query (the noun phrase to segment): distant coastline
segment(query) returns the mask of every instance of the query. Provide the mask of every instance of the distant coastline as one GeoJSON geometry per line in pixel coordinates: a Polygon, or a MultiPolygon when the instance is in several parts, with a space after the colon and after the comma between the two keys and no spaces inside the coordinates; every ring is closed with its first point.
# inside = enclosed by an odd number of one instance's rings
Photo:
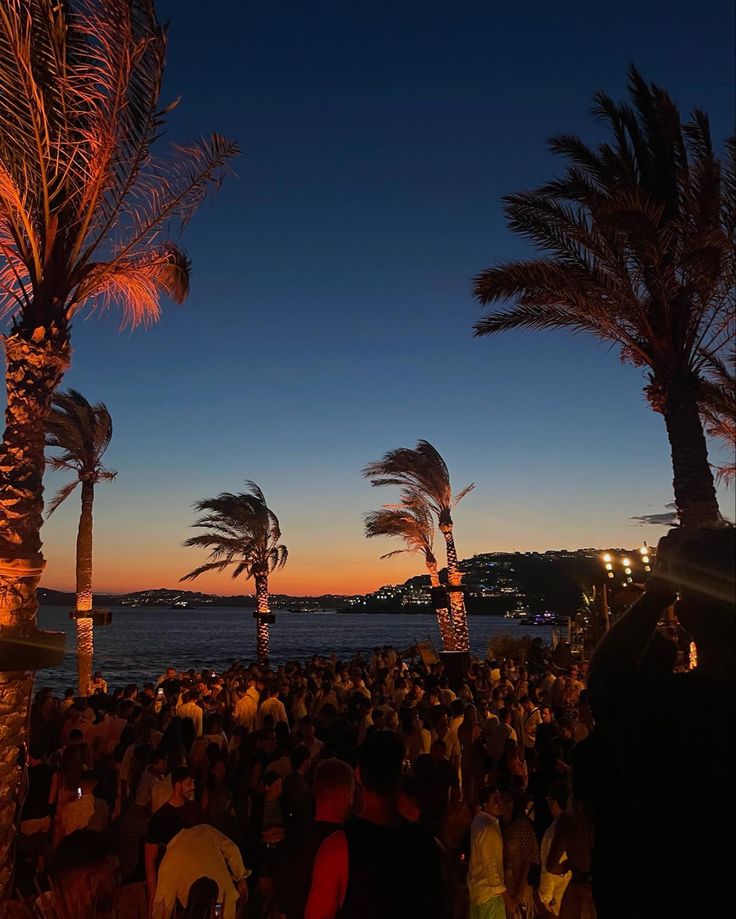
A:
{"type": "MultiPolygon", "coordinates": [[[[535,616],[547,612],[562,616],[574,616],[581,607],[584,592],[589,594],[602,575],[601,549],[588,548],[572,550],[561,549],[544,552],[490,553],[477,555],[460,562],[467,609],[472,616],[500,616],[521,611],[535,616]]],[[[285,609],[304,614],[332,611],[342,614],[425,614],[434,612],[428,575],[418,575],[408,579],[402,584],[384,586],[370,593],[349,595],[329,594],[302,596],[272,594],[269,601],[273,610],[285,609]]],[[[94,594],[95,608],[109,607],[190,609],[229,608],[255,609],[254,595],[221,596],[164,587],[121,594],[94,594]]],[[[39,603],[73,609],[75,594],[43,587],[38,590],[39,603]]],[[[637,549],[612,551],[636,553],[637,549]]],[[[446,571],[441,571],[440,580],[445,581],[446,571]]]]}

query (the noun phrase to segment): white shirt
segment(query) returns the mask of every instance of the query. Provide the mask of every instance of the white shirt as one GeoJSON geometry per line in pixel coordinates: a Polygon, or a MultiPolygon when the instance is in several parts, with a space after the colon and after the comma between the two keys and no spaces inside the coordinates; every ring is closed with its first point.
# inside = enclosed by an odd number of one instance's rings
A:
{"type": "Polygon", "coordinates": [[[190,718],[194,725],[196,737],[202,736],[203,730],[203,711],[196,702],[191,701],[179,705],[176,710],[177,716],[181,718],[190,718]]]}
{"type": "Polygon", "coordinates": [[[226,836],[209,825],[203,824],[179,832],[168,845],[160,866],[152,910],[152,919],[168,919],[173,914],[177,900],[184,906],[188,905],[189,890],[193,882],[202,877],[209,877],[218,884],[218,900],[223,903],[223,919],[235,919],[238,893],[236,884],[251,873],[244,866],[238,847],[226,836]]]}
{"type": "Polygon", "coordinates": [[[502,894],[505,890],[503,862],[503,840],[499,822],[496,818],[481,810],[475,817],[471,825],[470,855],[467,881],[471,904],[478,905],[486,903],[494,897],[502,894]]]}
{"type": "Polygon", "coordinates": [[[527,749],[533,749],[535,745],[537,727],[541,722],[541,714],[539,708],[535,707],[525,715],[523,726],[525,745],[527,749]]]}
{"type": "Polygon", "coordinates": [[[271,714],[274,720],[274,723],[283,722],[288,724],[288,717],[284,705],[276,696],[265,699],[258,713],[257,722],[258,730],[262,729],[264,721],[266,715],[271,714]]]}
{"type": "Polygon", "coordinates": [[[236,723],[246,728],[251,734],[255,729],[257,712],[260,695],[255,687],[249,687],[244,696],[239,699],[235,706],[233,715],[236,723]]]}

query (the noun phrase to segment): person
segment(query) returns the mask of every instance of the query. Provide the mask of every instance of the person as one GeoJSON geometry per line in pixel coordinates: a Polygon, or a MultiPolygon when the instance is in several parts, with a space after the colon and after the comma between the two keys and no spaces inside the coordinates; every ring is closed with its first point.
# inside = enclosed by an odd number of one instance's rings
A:
{"type": "Polygon", "coordinates": [[[31,837],[37,833],[47,833],[50,827],[51,814],[50,796],[54,770],[45,760],[44,752],[40,747],[32,745],[28,748],[27,791],[21,813],[20,834],[31,837]]]}
{"type": "Polygon", "coordinates": [[[470,851],[467,881],[470,902],[469,919],[505,919],[507,905],[510,911],[516,903],[507,891],[504,878],[503,841],[499,820],[503,813],[503,798],[497,787],[489,785],[481,789],[479,795],[479,810],[471,823],[470,836],[470,851]]]}
{"type": "Polygon", "coordinates": [[[547,797],[549,811],[553,821],[545,831],[541,841],[540,854],[541,872],[539,890],[539,898],[546,909],[555,916],[559,916],[562,900],[566,889],[571,877],[571,872],[567,870],[564,874],[552,873],[549,869],[549,856],[557,827],[557,821],[566,810],[570,791],[568,784],[557,782],[550,786],[547,797]]]}
{"type": "Polygon", "coordinates": [[[413,771],[413,778],[420,811],[420,823],[444,844],[447,840],[446,827],[449,807],[460,799],[458,771],[446,759],[446,746],[444,740],[435,740],[431,747],[429,754],[422,754],[417,757],[413,771]]]}
{"type": "Polygon", "coordinates": [[[307,904],[305,919],[377,919],[407,919],[440,919],[443,899],[439,848],[430,833],[417,824],[406,821],[399,812],[398,803],[402,780],[403,745],[392,732],[375,732],[368,737],[358,752],[357,781],[362,793],[359,814],[325,840],[316,855],[312,885],[307,904]]]}
{"type": "Polygon", "coordinates": [[[302,836],[288,838],[284,853],[277,866],[275,884],[277,912],[289,919],[302,919],[305,913],[316,855],[322,843],[345,823],[349,816],[353,805],[355,785],[353,771],[348,764],[336,758],[331,758],[319,762],[316,768],[312,785],[312,792],[315,802],[315,819],[302,836]]]}
{"type": "Polygon", "coordinates": [[[536,743],[536,737],[537,729],[542,720],[540,709],[527,694],[518,699],[523,710],[523,730],[525,750],[525,754],[528,759],[533,754],[536,743]]]}
{"type": "Polygon", "coordinates": [[[265,719],[270,715],[273,719],[274,724],[281,722],[288,725],[288,716],[284,705],[279,698],[279,688],[275,685],[271,685],[267,692],[267,697],[262,703],[257,715],[257,727],[259,731],[264,727],[265,719]]]}
{"type": "Polygon", "coordinates": [[[89,829],[78,829],[60,841],[53,854],[50,866],[50,874],[53,881],[53,890],[44,896],[45,904],[37,906],[37,913],[77,919],[95,919],[109,914],[113,907],[118,887],[117,861],[109,841],[105,834],[89,829]]]}
{"type": "Polygon", "coordinates": [[[226,836],[207,823],[180,830],[169,843],[159,868],[157,882],[151,910],[151,919],[168,919],[179,902],[183,907],[188,907],[191,888],[200,878],[205,877],[215,881],[218,887],[218,903],[222,904],[220,914],[223,919],[235,919],[238,905],[246,902],[248,897],[247,878],[251,872],[245,867],[238,847],[226,836]]]}
{"type": "Polygon", "coordinates": [[[107,828],[109,822],[110,810],[106,802],[93,794],[96,784],[96,778],[93,771],[87,770],[81,774],[77,798],[66,803],[60,812],[61,834],[66,836],[77,830],[85,828],[102,832],[107,828]]]}
{"type": "Polygon", "coordinates": [[[289,754],[291,771],[283,781],[283,806],[287,836],[302,835],[307,829],[312,820],[313,808],[312,796],[306,780],[307,773],[311,766],[309,751],[304,746],[298,745],[289,754]]]}
{"type": "MultiPolygon", "coordinates": [[[[721,915],[731,898],[731,857],[727,846],[711,845],[715,817],[722,827],[733,827],[733,803],[730,794],[734,758],[733,695],[736,655],[736,617],[733,610],[736,591],[736,528],[724,525],[691,530],[675,529],[660,541],[654,571],[642,595],[603,638],[590,664],[588,695],[596,725],[590,739],[601,730],[615,753],[620,774],[621,806],[628,813],[628,844],[608,846],[626,855],[627,863],[620,864],[617,873],[641,879],[630,887],[624,908],[628,916],[669,915],[721,915]],[[697,649],[697,667],[685,673],[674,673],[670,663],[654,653],[658,622],[672,602],[682,627],[691,635],[697,649]],[[693,786],[692,751],[697,751],[697,801],[683,813],[684,797],[693,786]]],[[[612,915],[614,891],[595,891],[596,905],[601,916],[612,915]]],[[[596,847],[609,844],[596,834],[596,847]]]]}
{"type": "Polygon", "coordinates": [[[527,816],[527,798],[521,790],[517,789],[502,792],[503,807],[502,820],[504,853],[503,857],[505,886],[515,902],[513,909],[507,910],[508,919],[521,919],[534,914],[534,891],[530,881],[536,873],[537,879],[540,859],[538,844],[530,821],[527,816]]]}
{"type": "Polygon", "coordinates": [[[151,819],[148,828],[144,850],[146,882],[149,898],[152,899],[155,893],[158,867],[163,850],[180,830],[198,825],[204,821],[204,817],[198,805],[194,803],[195,783],[190,768],[183,766],[173,770],[171,775],[172,795],[168,802],[158,809],[151,819]]]}
{"type": "Polygon", "coordinates": [[[106,695],[108,691],[108,684],[100,671],[95,671],[89,686],[89,695],[99,694],[106,695]]]}
{"type": "Polygon", "coordinates": [[[177,716],[183,719],[189,718],[193,724],[196,737],[201,737],[203,733],[203,711],[198,703],[199,697],[199,691],[195,689],[188,690],[184,697],[184,701],[177,707],[176,712],[177,716]]]}
{"type": "Polygon", "coordinates": [[[240,686],[238,690],[238,699],[234,708],[233,717],[235,724],[239,725],[247,729],[249,733],[253,733],[255,729],[260,695],[256,686],[256,678],[250,677],[247,683],[247,687],[240,686]]]}

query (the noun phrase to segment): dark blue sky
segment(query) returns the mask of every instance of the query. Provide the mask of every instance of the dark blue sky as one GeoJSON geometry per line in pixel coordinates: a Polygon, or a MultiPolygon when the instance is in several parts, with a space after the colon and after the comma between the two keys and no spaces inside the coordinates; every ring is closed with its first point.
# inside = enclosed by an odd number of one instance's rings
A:
{"type": "MultiPolygon", "coordinates": [[[[376,562],[385,547],[362,540],[360,513],[392,498],[369,490],[358,469],[388,449],[427,437],[447,456],[458,489],[473,479],[478,487],[457,512],[459,551],[635,543],[663,532],[631,528],[630,516],[658,511],[673,498],[664,424],[643,404],[641,375],[593,340],[537,333],[473,340],[470,328],[481,312],[469,295],[472,275],[497,261],[524,254],[528,245],[506,232],[500,195],[535,186],[561,168],[545,149],[546,137],[564,130],[595,140],[601,130],[588,111],[595,90],[622,97],[629,62],[670,91],[684,112],[697,105],[709,112],[718,144],[734,126],[733,2],[496,2],[281,2],[274,0],[167,1],[158,10],[171,24],[164,102],[183,97],[169,121],[168,139],[181,141],[216,130],[238,140],[243,152],[219,193],[191,222],[182,239],[193,260],[192,296],[183,308],[168,306],[157,328],[117,335],[117,316],[94,317],[75,326],[75,364],[66,381],[112,409],[116,430],[108,460],[120,473],[118,482],[100,492],[97,509],[100,587],[170,583],[199,560],[194,551],[181,549],[194,500],[255,478],[279,515],[292,559],[275,587],[363,588],[403,577],[419,568],[418,561],[376,562]]],[[[48,584],[72,583],[70,530],[78,509],[69,507],[47,526],[48,584]]],[[[230,587],[214,578],[203,587],[230,587]]]]}

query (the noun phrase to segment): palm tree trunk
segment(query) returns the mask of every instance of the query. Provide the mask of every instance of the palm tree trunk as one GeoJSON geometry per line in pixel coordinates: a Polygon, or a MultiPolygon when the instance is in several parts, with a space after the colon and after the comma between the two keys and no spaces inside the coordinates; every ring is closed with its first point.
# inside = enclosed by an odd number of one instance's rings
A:
{"type": "MultiPolygon", "coordinates": [[[[447,608],[436,609],[437,618],[444,650],[449,651],[455,650],[455,642],[450,614],[447,608]]],[[[430,578],[430,583],[432,588],[437,588],[441,586],[439,576],[437,564],[427,561],[427,567],[430,578]]]]}
{"type": "MultiPolygon", "coordinates": [[[[0,630],[26,634],[35,628],[37,609],[36,591],[45,563],[41,554],[40,534],[43,510],[44,435],[51,397],[69,364],[68,336],[59,333],[36,343],[19,330],[5,338],[7,405],[5,415],[6,426],[0,450],[0,630]]],[[[19,794],[22,770],[18,754],[27,742],[34,674],[27,671],[0,672],[0,901],[10,893],[16,825],[20,808],[19,794]]]]}
{"type": "MultiPolygon", "coordinates": [[[[78,529],[76,552],[76,612],[91,612],[93,605],[92,580],[93,514],[94,486],[92,481],[83,481],[81,488],[81,511],[78,529]]],[[[93,660],[93,622],[91,616],[76,619],[78,690],[80,696],[89,696],[92,676],[93,660]]]]}
{"type": "Polygon", "coordinates": [[[269,642],[269,625],[265,618],[270,612],[269,606],[268,579],[267,575],[255,575],[255,581],[256,587],[257,639],[256,653],[258,666],[267,667],[270,653],[269,642]]]}
{"type": "MultiPolygon", "coordinates": [[[[449,590],[450,615],[454,637],[454,651],[469,651],[469,640],[467,618],[462,591],[455,591],[449,590]]],[[[454,541],[452,524],[441,524],[440,528],[446,543],[448,587],[461,587],[462,577],[458,564],[457,555],[454,541]]]]}
{"type": "Polygon", "coordinates": [[[689,381],[677,381],[668,387],[664,401],[663,412],[670,445],[674,477],[673,482],[676,507],[682,526],[691,528],[721,522],[721,517],[716,497],[713,475],[708,461],[707,447],[693,383],[689,381]]]}

